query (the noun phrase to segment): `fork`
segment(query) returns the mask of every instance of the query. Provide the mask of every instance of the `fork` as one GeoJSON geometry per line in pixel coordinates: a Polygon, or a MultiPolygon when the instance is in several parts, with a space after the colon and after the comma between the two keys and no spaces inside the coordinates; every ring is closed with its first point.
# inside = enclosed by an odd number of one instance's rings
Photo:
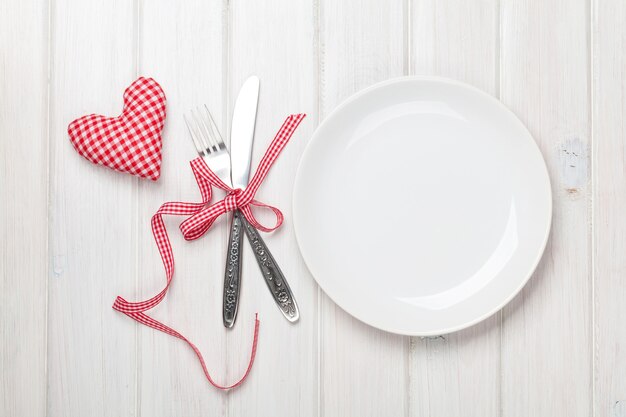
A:
{"type": "Polygon", "coordinates": [[[204,160],[214,173],[228,186],[232,188],[232,183],[230,174],[231,168],[230,156],[223,140],[211,115],[206,105],[204,105],[204,113],[201,109],[191,110],[190,117],[183,115],[186,124],[197,152],[204,160]]]}
{"type": "MultiPolygon", "coordinates": [[[[213,172],[227,185],[232,188],[230,156],[223,140],[207,106],[190,112],[190,116],[183,116],[196,150],[213,172]]],[[[241,250],[242,236],[241,232],[243,216],[236,210],[233,215],[231,231],[229,238],[224,277],[223,296],[223,322],[226,327],[231,328],[235,321],[239,304],[241,268],[241,250]]]]}
{"type": "MultiPolygon", "coordinates": [[[[205,104],[202,109],[191,110],[190,117],[183,116],[195,147],[198,153],[213,172],[228,186],[232,188],[230,155],[207,106],[205,104]]],[[[250,244],[264,279],[278,306],[284,315],[291,323],[299,320],[299,310],[287,281],[271,253],[258,232],[237,209],[233,215],[233,222],[239,222],[243,228],[250,244]]],[[[241,247],[236,253],[229,253],[226,266],[225,279],[240,276],[239,271],[241,267],[241,247]]],[[[227,300],[231,297],[239,298],[239,281],[224,285],[224,299],[227,300]]],[[[235,301],[235,308],[230,323],[233,324],[238,304],[235,301]]],[[[238,233],[231,233],[231,239],[239,239],[238,233]]],[[[233,248],[232,242],[229,242],[228,247],[233,248]]]]}

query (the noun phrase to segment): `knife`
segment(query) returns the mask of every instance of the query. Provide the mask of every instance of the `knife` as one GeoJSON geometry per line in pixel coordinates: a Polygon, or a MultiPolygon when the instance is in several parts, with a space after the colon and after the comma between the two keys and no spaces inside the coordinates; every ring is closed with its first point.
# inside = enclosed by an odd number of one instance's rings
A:
{"type": "MultiPolygon", "coordinates": [[[[235,234],[239,237],[232,239],[234,246],[230,245],[231,239],[229,239],[229,253],[236,253],[236,262],[240,263],[236,271],[240,271],[241,257],[241,229],[243,229],[251,245],[256,259],[265,281],[277,305],[283,314],[289,321],[294,322],[299,319],[299,310],[290,288],[283,274],[259,233],[245,218],[240,211],[234,211],[231,235],[235,234]]],[[[231,131],[231,178],[234,188],[244,189],[247,185],[249,180],[256,111],[258,101],[259,81],[258,77],[252,76],[243,85],[235,106],[231,131]],[[253,94],[246,91],[256,91],[254,105],[250,104],[251,100],[245,98],[253,94]],[[239,108],[240,98],[245,93],[242,103],[239,108]]],[[[235,303],[233,322],[237,309],[235,303]]],[[[225,300],[227,294],[225,285],[225,300]]]]}
{"type": "Polygon", "coordinates": [[[277,305],[287,320],[294,322],[298,321],[299,317],[299,310],[292,292],[281,270],[257,230],[241,215],[242,222],[244,230],[251,245],[264,279],[277,305]]]}
{"type": "MultiPolygon", "coordinates": [[[[257,76],[252,76],[247,79],[241,88],[235,103],[232,119],[230,148],[231,168],[231,181],[234,189],[239,188],[243,189],[247,186],[250,170],[251,155],[258,102],[260,80],[257,76]]],[[[236,319],[240,292],[241,270],[242,238],[243,215],[237,210],[233,216],[227,249],[227,258],[224,279],[223,302],[223,323],[225,327],[232,328],[236,319]]]]}

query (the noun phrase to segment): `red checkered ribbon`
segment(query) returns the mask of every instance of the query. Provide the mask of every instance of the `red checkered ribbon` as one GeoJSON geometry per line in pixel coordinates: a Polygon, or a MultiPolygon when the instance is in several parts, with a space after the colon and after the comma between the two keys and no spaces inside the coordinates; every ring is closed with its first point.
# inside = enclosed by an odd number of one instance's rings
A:
{"type": "Polygon", "coordinates": [[[202,236],[219,216],[229,211],[239,209],[250,223],[258,229],[264,231],[273,231],[282,224],[283,216],[279,209],[254,200],[254,196],[279,154],[286,145],[305,115],[299,114],[289,116],[285,121],[262,158],[252,179],[245,190],[229,188],[208,167],[200,157],[190,163],[201,193],[202,199],[201,203],[177,202],[167,202],[160,207],[151,220],[152,231],[165,268],[167,283],[163,290],[148,300],[130,303],[118,295],[113,305],[114,309],[143,324],[185,341],[194,351],[210,384],[217,388],[224,390],[234,388],[242,384],[250,371],[255,357],[258,338],[259,320],[255,317],[254,337],[248,366],[243,376],[236,382],[230,385],[220,385],[211,378],[202,355],[198,348],[188,339],[172,328],[148,316],[145,312],[157,306],[164,298],[171,284],[174,271],[174,259],[172,249],[162,215],[190,216],[179,225],[185,240],[193,240],[202,236]],[[277,217],[274,227],[265,227],[256,220],[251,210],[251,205],[271,209],[277,217]],[[227,196],[222,200],[210,205],[213,186],[228,191],[227,196]]]}

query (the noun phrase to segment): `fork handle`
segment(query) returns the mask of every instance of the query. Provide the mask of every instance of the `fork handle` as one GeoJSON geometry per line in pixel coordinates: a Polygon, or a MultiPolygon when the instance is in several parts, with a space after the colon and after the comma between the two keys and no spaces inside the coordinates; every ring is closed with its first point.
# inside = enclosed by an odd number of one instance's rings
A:
{"type": "Polygon", "coordinates": [[[242,241],[243,237],[242,228],[243,224],[241,219],[244,219],[239,210],[235,210],[233,215],[228,243],[226,267],[225,270],[223,296],[223,323],[225,327],[232,328],[235,322],[237,315],[240,291],[242,241]]]}
{"type": "Polygon", "coordinates": [[[277,305],[287,320],[291,322],[296,322],[299,318],[299,310],[290,288],[282,272],[259,233],[242,215],[241,219],[245,233],[251,245],[264,279],[277,305]]]}

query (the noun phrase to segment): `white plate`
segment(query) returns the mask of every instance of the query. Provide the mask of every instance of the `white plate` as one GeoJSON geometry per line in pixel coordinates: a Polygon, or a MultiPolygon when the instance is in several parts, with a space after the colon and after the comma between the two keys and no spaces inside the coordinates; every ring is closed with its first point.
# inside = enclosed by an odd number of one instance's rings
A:
{"type": "Polygon", "coordinates": [[[502,308],[525,284],[534,270],[546,245],[551,223],[551,189],[546,167],[540,151],[525,126],[500,102],[480,90],[459,82],[440,78],[400,78],[378,84],[354,95],[332,112],[317,129],[303,155],[295,182],[293,215],[297,240],[307,266],[322,289],[344,310],[367,324],[391,332],[409,335],[438,335],[458,330],[479,322],[502,308]]]}

